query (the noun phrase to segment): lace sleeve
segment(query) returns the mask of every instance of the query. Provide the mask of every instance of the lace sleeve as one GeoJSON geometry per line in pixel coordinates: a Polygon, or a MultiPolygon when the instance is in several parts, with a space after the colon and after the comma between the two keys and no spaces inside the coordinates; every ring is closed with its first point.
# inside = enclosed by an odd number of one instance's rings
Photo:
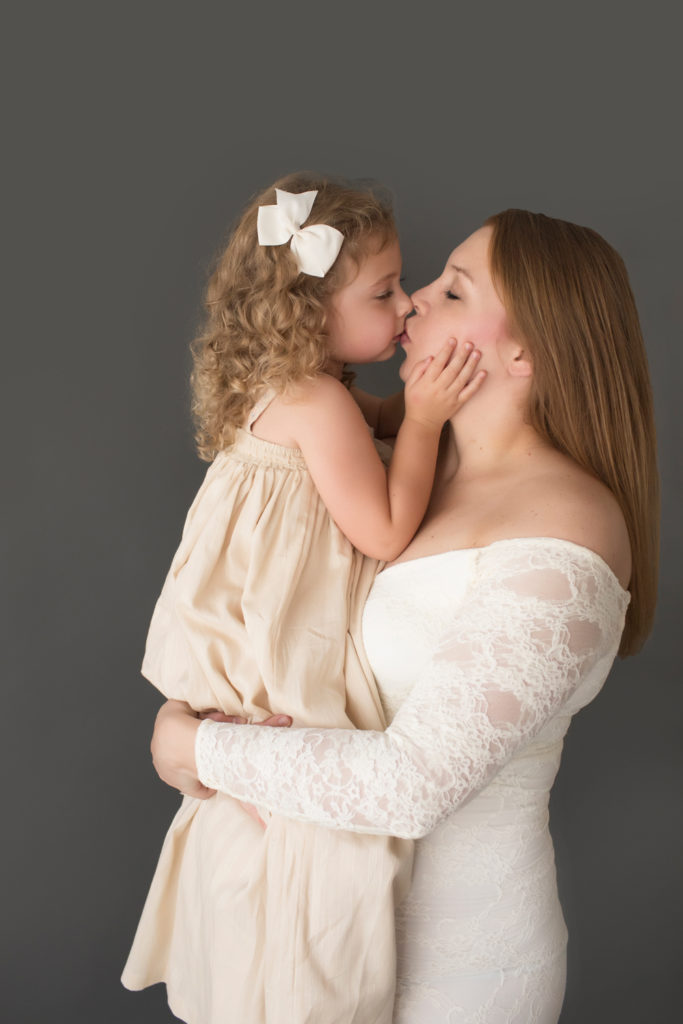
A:
{"type": "Polygon", "coordinates": [[[531,741],[593,671],[605,678],[617,650],[628,598],[604,563],[590,552],[571,544],[557,543],[532,547],[510,545],[505,553],[484,548],[478,555],[462,602],[407,699],[385,732],[313,729],[279,729],[203,722],[198,731],[196,749],[199,777],[204,784],[294,819],[340,829],[418,838],[428,833],[446,816],[484,786],[521,746],[531,741]]]}

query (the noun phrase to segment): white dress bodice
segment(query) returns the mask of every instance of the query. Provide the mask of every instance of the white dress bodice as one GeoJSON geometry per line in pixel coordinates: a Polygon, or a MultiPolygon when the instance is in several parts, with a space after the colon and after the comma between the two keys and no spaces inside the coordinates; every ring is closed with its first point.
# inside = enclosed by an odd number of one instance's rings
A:
{"type": "Polygon", "coordinates": [[[260,803],[292,817],[361,832],[382,832],[419,839],[410,894],[397,911],[398,987],[395,1020],[401,1024],[449,1022],[556,1022],[562,997],[566,931],[557,897],[553,851],[548,829],[548,799],[571,716],[599,692],[617,651],[629,598],[607,565],[593,552],[561,539],[534,538],[498,542],[485,548],[448,552],[389,567],[376,579],[363,616],[364,641],[390,725],[384,733],[305,729],[255,729],[204,722],[198,732],[196,752],[200,778],[205,784],[260,803]]]}
{"type": "MultiPolygon", "coordinates": [[[[548,829],[548,798],[560,761],[562,739],[571,719],[570,702],[547,723],[524,752],[520,751],[488,784],[417,842],[410,894],[396,911],[397,945],[397,983],[396,1022],[431,1022],[493,1019],[512,988],[529,1021],[534,1019],[528,1005],[533,990],[544,990],[543,1012],[549,1020],[562,998],[564,978],[563,964],[567,933],[557,894],[552,844],[548,829]]],[[[476,564],[476,552],[457,550],[391,566],[379,575],[364,609],[363,636],[389,724],[393,719],[452,622],[454,611],[466,598],[476,564]]],[[[595,678],[573,693],[572,705],[578,706],[593,695],[595,678]]]]}

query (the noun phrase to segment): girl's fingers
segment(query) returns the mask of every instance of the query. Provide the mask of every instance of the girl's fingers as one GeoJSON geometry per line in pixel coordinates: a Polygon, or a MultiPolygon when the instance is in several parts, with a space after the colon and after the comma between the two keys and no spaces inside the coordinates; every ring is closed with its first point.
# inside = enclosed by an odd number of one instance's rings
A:
{"type": "Polygon", "coordinates": [[[460,375],[473,353],[474,345],[470,342],[465,342],[461,347],[455,339],[451,339],[447,345],[435,356],[430,372],[430,379],[435,380],[442,378],[443,382],[449,385],[460,375]]]}
{"type": "Polygon", "coordinates": [[[456,353],[457,339],[451,338],[447,342],[433,357],[430,364],[430,370],[433,377],[437,377],[452,360],[456,358],[456,353]]]}
{"type": "Polygon", "coordinates": [[[429,356],[416,364],[406,382],[406,386],[413,384],[419,380],[425,373],[427,369],[431,364],[434,357],[429,356]]]}
{"type": "Polygon", "coordinates": [[[455,387],[461,389],[472,378],[481,355],[480,351],[475,349],[471,342],[467,342],[460,348],[455,338],[450,340],[435,356],[429,356],[415,365],[405,386],[415,384],[426,375],[429,381],[444,386],[450,390],[455,387]]]}
{"type": "Polygon", "coordinates": [[[463,346],[458,348],[453,354],[452,358],[443,371],[445,379],[449,379],[454,380],[461,374],[466,366],[471,363],[473,358],[477,359],[480,355],[471,342],[466,342],[463,346]]]}
{"type": "Polygon", "coordinates": [[[451,339],[433,356],[428,356],[415,365],[406,384],[412,384],[417,382],[429,369],[429,380],[434,381],[443,373],[446,367],[450,365],[450,361],[455,358],[454,353],[457,343],[456,339],[451,339]]]}
{"type": "MultiPolygon", "coordinates": [[[[481,357],[481,353],[477,350],[472,350],[463,361],[459,368],[454,370],[451,380],[451,386],[456,385],[462,385],[471,377],[475,370],[478,362],[481,357]]],[[[450,365],[445,370],[450,370],[450,365]]]]}
{"type": "Polygon", "coordinates": [[[445,386],[449,391],[463,387],[471,377],[481,356],[479,350],[470,350],[466,353],[460,353],[442,370],[436,382],[445,386]]]}
{"type": "Polygon", "coordinates": [[[460,391],[459,398],[464,401],[477,391],[486,377],[486,371],[482,370],[473,377],[471,379],[460,391]]]}

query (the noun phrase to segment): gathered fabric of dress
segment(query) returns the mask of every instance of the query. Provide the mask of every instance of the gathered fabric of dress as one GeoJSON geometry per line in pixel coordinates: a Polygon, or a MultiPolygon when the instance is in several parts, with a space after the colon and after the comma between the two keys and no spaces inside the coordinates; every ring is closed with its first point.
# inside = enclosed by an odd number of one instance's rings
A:
{"type": "Polygon", "coordinates": [[[397,910],[398,959],[394,1024],[557,1024],[563,999],[567,933],[557,894],[553,848],[548,828],[548,802],[570,718],[601,689],[617,652],[630,596],[598,554],[570,542],[548,538],[502,540],[480,549],[456,550],[390,566],[377,576],[362,619],[365,644],[390,724],[384,733],[285,729],[266,731],[204,721],[197,732],[196,753],[201,781],[238,797],[251,798],[294,819],[361,833],[389,834],[417,839],[411,892],[397,910]]]}
{"type": "MultiPolygon", "coordinates": [[[[261,812],[267,827],[263,829],[233,797],[220,793],[205,802],[186,796],[168,832],[122,979],[130,990],[165,981],[171,1010],[189,1024],[390,1024],[395,990],[395,905],[408,889],[413,843],[386,836],[354,835],[261,812]]],[[[253,411],[246,429],[212,463],[187,517],[184,533],[151,620],[142,672],[166,697],[188,701],[196,711],[214,708],[258,721],[273,713],[288,713],[298,726],[317,725],[343,730],[382,729],[387,725],[374,680],[358,638],[363,607],[378,565],[362,557],[334,524],[314,486],[301,452],[258,439],[249,429],[273,395],[266,395],[253,411]]]]}

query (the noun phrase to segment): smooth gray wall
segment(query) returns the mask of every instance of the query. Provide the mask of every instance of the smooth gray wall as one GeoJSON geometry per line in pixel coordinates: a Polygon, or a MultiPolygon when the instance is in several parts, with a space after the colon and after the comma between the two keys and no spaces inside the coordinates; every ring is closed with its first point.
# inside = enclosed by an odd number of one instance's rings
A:
{"type": "MultiPolygon", "coordinates": [[[[154,775],[147,748],[158,696],[138,674],[147,623],[203,468],[193,454],[188,413],[187,344],[195,326],[207,262],[249,194],[286,171],[303,168],[379,178],[396,194],[409,288],[432,279],[452,247],[491,213],[513,204],[595,226],[621,251],[629,267],[647,338],[655,389],[665,504],[661,599],[655,632],[641,656],[617,665],[604,692],[571,728],[551,810],[560,886],[570,931],[569,984],[563,1023],[670,1021],[680,939],[680,675],[681,317],[679,39],[667,4],[464,3],[243,5],[141,1],[136,4],[25,4],[6,24],[5,216],[7,398],[7,580],[4,758],[2,1018],[14,1023],[157,1024],[171,1019],[161,989],[130,995],[117,981],[176,798],[154,775]]],[[[364,382],[388,393],[396,384],[396,362],[363,374],[364,382]]]]}

